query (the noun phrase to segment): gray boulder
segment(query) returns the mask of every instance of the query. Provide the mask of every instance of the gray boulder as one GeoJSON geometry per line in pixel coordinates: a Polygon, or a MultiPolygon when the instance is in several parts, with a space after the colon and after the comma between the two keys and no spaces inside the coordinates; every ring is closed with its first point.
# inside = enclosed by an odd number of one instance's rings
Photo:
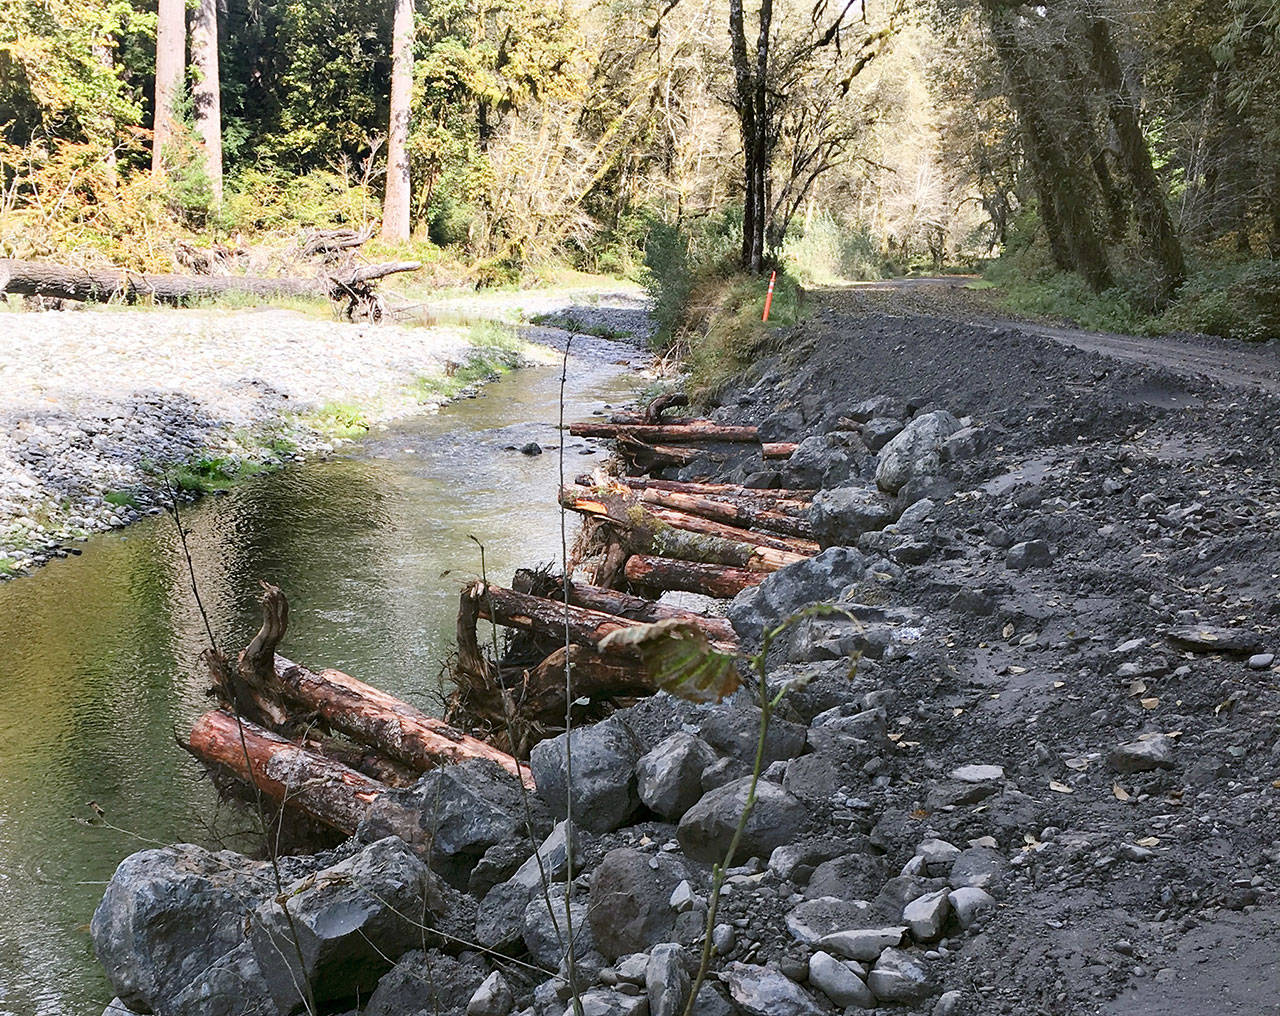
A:
{"type": "Polygon", "coordinates": [[[230,851],[211,852],[195,845],[184,844],[138,852],[126,858],[116,870],[89,924],[94,948],[116,995],[127,1007],[143,1012],[157,1011],[203,971],[243,941],[246,915],[275,891],[268,867],[230,851]]]}
{"type": "Polygon", "coordinates": [[[809,971],[809,983],[820,990],[838,1007],[872,1008],[875,1004],[875,998],[861,977],[848,965],[820,950],[810,958],[809,971]]]}
{"type": "Polygon", "coordinates": [[[885,950],[900,944],[907,930],[905,926],[858,929],[848,929],[835,932],[822,938],[819,943],[822,948],[849,959],[865,962],[872,962],[877,960],[885,950]]]}
{"type": "Polygon", "coordinates": [[[596,949],[611,961],[621,956],[645,951],[656,944],[673,940],[678,914],[671,904],[672,895],[681,882],[695,876],[683,860],[666,853],[651,855],[629,848],[620,848],[608,852],[593,874],[590,892],[590,920],[596,949]]]}
{"type": "Polygon", "coordinates": [[[798,903],[786,916],[785,924],[796,941],[806,945],[815,945],[821,940],[839,931],[862,926],[872,920],[873,908],[865,901],[848,901],[832,897],[822,897],[798,903]]]}
{"type": "MultiPolygon", "coordinates": [[[[647,999],[642,995],[633,995],[606,988],[596,988],[582,993],[581,1000],[583,1016],[644,1016],[648,1007],[647,999]]],[[[567,1014],[572,1014],[574,1010],[571,1006],[567,1008],[567,1014]]]]}
{"type": "Polygon", "coordinates": [[[904,426],[903,422],[896,417],[878,416],[871,419],[862,424],[860,433],[864,443],[871,452],[879,452],[888,442],[902,431],[904,426]]]}
{"type": "Polygon", "coordinates": [[[532,832],[526,828],[523,801],[515,777],[490,760],[473,758],[457,764],[442,766],[427,773],[414,786],[380,796],[361,822],[356,834],[367,843],[395,834],[429,851],[428,864],[456,887],[465,888],[471,872],[481,857],[496,844],[529,839],[545,832],[545,811],[540,807],[535,808],[535,821],[540,826],[532,832]],[[397,816],[406,812],[418,816],[419,831],[406,832],[397,816]]]}
{"type": "Polygon", "coordinates": [[[969,426],[957,431],[950,435],[944,442],[941,453],[944,461],[959,461],[974,458],[982,452],[987,443],[987,433],[981,427],[969,426]]]}
{"type": "Polygon", "coordinates": [[[736,1005],[749,1016],[822,1016],[822,1010],[810,994],[780,972],[762,967],[735,962],[728,965],[722,977],[736,1005]]]}
{"type": "Polygon", "coordinates": [[[422,941],[420,922],[455,929],[448,912],[457,906],[459,894],[449,889],[403,841],[390,836],[365,847],[360,853],[291,885],[285,895],[289,914],[275,898],[263,903],[254,914],[250,938],[255,958],[278,1008],[287,1013],[300,1005],[299,986],[308,985],[318,1004],[371,993],[391,964],[387,957],[397,957],[422,941]]]}
{"type": "Polygon", "coordinates": [[[1174,769],[1174,751],[1172,739],[1163,734],[1144,736],[1134,741],[1119,745],[1110,752],[1109,761],[1112,768],[1119,773],[1128,774],[1153,771],[1157,769],[1174,769]]]}
{"type": "Polygon", "coordinates": [[[993,897],[982,888],[974,887],[965,887],[952,891],[948,897],[950,905],[961,928],[967,929],[981,922],[995,909],[996,903],[993,897]]]}
{"type": "Polygon", "coordinates": [[[987,847],[970,847],[959,854],[952,864],[949,877],[952,888],[974,887],[990,889],[998,885],[1009,867],[1007,859],[997,850],[987,847]]]}
{"type": "Polygon", "coordinates": [[[740,636],[751,641],[758,641],[766,628],[772,628],[802,608],[816,602],[828,602],[838,600],[845,589],[865,576],[867,568],[866,558],[856,550],[844,547],[832,547],[810,559],[787,566],[772,573],[762,582],[739,593],[731,603],[728,613],[731,622],[740,636]]]}
{"type": "Polygon", "coordinates": [[[933,993],[934,987],[926,969],[908,953],[892,947],[884,951],[869,974],[867,984],[878,1000],[891,1002],[918,1003],[933,993]]]}
{"type": "Polygon", "coordinates": [[[478,962],[464,962],[432,948],[428,953],[415,949],[400,957],[395,966],[382,977],[363,1010],[363,1016],[404,1016],[411,1013],[428,1012],[435,1016],[465,1016],[467,1002],[485,979],[485,968],[478,962]]]}
{"type": "Polygon", "coordinates": [[[526,906],[523,924],[523,939],[526,947],[535,961],[554,970],[568,954],[569,926],[571,918],[575,955],[583,955],[595,949],[585,894],[577,893],[566,912],[567,885],[561,883],[552,886],[546,898],[541,891],[534,894],[526,906]]]}
{"type": "Polygon", "coordinates": [[[872,489],[857,487],[846,487],[822,491],[814,497],[807,515],[815,538],[823,547],[840,546],[856,546],[862,534],[882,529],[895,520],[896,510],[892,502],[884,495],[872,489]]]}
{"type": "Polygon", "coordinates": [[[672,734],[639,760],[636,767],[639,798],[647,808],[666,819],[677,820],[702,796],[702,772],[718,758],[710,745],[697,736],[681,731],[672,734]]]}
{"type": "Polygon", "coordinates": [[[249,942],[240,944],[201,973],[172,1001],[159,1010],[167,1016],[276,1016],[278,1011],[249,942]]]}
{"type": "Polygon", "coordinates": [[[686,968],[683,949],[679,943],[660,943],[651,950],[645,976],[645,986],[649,1004],[649,1016],[680,1016],[684,1009],[691,986],[691,979],[686,968]]]}
{"type": "Polygon", "coordinates": [[[914,899],[903,908],[902,919],[915,939],[920,942],[929,942],[940,938],[947,919],[950,913],[950,904],[947,890],[939,890],[914,899]]]}
{"type": "MultiPolygon", "coordinates": [[[[543,877],[550,883],[562,880],[567,872],[567,822],[560,822],[539,848],[535,857],[531,855],[510,878],[489,890],[478,909],[475,928],[477,941],[489,948],[506,947],[518,941],[523,934],[525,910],[531,898],[541,891],[543,877]]],[[[579,842],[582,833],[574,833],[574,860],[580,859],[581,849],[579,842]]]]}
{"type": "MultiPolygon", "coordinates": [[[[714,749],[747,765],[753,765],[757,748],[762,717],[761,710],[753,705],[723,705],[712,710],[702,722],[700,729],[703,740],[714,749]]],[[[765,766],[800,755],[804,751],[806,740],[806,728],[800,724],[775,717],[771,719],[765,740],[763,762],[765,766]]]]}
{"type": "Polygon", "coordinates": [[[833,486],[846,481],[856,468],[847,448],[840,438],[828,434],[808,437],[801,441],[786,463],[786,469],[791,485],[802,488],[820,488],[833,486]]]}
{"type": "Polygon", "coordinates": [[[500,971],[495,970],[477,988],[468,1002],[465,1011],[465,1016],[508,1016],[514,1007],[514,998],[512,990],[500,971]]]}
{"type": "MultiPolygon", "coordinates": [[[[686,855],[694,860],[709,862],[722,860],[747,803],[750,777],[743,777],[708,793],[685,814],[677,829],[677,838],[686,855]]],[[[777,847],[797,839],[809,819],[808,809],[797,799],[776,785],[762,781],[758,784],[756,799],[735,858],[740,863],[751,856],[768,858],[777,847]]]]}
{"type": "Polygon", "coordinates": [[[876,472],[876,483],[885,493],[895,494],[911,480],[934,476],[939,472],[942,462],[942,447],[947,438],[961,429],[961,423],[952,415],[942,409],[913,418],[901,432],[886,444],[880,454],[876,472]]]}
{"type": "Polygon", "coordinates": [[[1035,568],[1042,568],[1049,567],[1052,563],[1052,554],[1048,544],[1042,540],[1032,540],[1015,544],[1009,549],[1006,559],[1006,565],[1010,570],[1019,571],[1035,568]]]}
{"type": "Polygon", "coordinates": [[[865,899],[873,896],[885,879],[886,874],[884,862],[880,857],[866,852],[850,852],[819,865],[811,876],[805,894],[806,898],[834,897],[849,900],[865,899]]]}
{"type": "Polygon", "coordinates": [[[609,832],[621,826],[639,806],[635,766],[642,753],[641,744],[629,727],[615,715],[601,722],[543,741],[531,751],[530,765],[540,795],[559,819],[566,816],[569,804],[566,739],[572,738],[573,791],[572,796],[573,821],[595,833],[609,832]]]}

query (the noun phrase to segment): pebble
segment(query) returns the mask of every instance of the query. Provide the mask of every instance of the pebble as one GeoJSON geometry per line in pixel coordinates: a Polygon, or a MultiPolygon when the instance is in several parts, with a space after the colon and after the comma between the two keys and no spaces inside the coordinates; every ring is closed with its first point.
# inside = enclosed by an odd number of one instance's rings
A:
{"type": "Polygon", "coordinates": [[[1263,670],[1272,666],[1275,658],[1274,654],[1270,653],[1259,653],[1251,656],[1247,661],[1247,665],[1250,669],[1259,670],[1263,670]]]}

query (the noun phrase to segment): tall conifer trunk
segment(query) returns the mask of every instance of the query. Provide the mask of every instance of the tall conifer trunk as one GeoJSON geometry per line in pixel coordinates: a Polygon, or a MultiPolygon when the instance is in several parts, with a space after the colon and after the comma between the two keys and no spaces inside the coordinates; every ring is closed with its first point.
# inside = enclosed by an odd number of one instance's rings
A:
{"type": "Polygon", "coordinates": [[[220,82],[218,34],[217,0],[198,0],[192,16],[191,35],[191,57],[195,72],[192,94],[196,129],[201,139],[204,164],[216,205],[221,203],[223,188],[222,149],[220,110],[220,82]]]}
{"type": "Polygon", "coordinates": [[[393,25],[393,55],[390,100],[390,117],[387,156],[387,170],[382,229],[383,239],[398,241],[408,240],[410,235],[410,171],[407,148],[413,69],[413,0],[393,0],[395,5],[393,25]]]}
{"type": "Polygon", "coordinates": [[[176,105],[180,94],[185,66],[186,45],[185,0],[159,0],[157,26],[155,80],[154,129],[152,159],[152,173],[157,180],[165,176],[165,153],[179,133],[176,105]]]}

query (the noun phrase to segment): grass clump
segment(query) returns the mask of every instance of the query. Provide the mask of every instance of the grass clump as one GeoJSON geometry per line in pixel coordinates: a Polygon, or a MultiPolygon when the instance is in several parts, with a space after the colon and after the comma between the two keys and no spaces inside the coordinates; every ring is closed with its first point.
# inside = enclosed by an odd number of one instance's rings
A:
{"type": "Polygon", "coordinates": [[[303,422],[307,427],[333,439],[353,439],[364,435],[370,429],[371,423],[365,412],[359,407],[349,403],[329,402],[303,417],[303,422]]]}
{"type": "Polygon", "coordinates": [[[104,495],[104,499],[107,503],[117,507],[128,507],[136,509],[140,506],[135,491],[125,490],[109,491],[104,495]]]}
{"type": "Polygon", "coordinates": [[[203,455],[173,467],[171,481],[180,490],[195,493],[211,493],[228,489],[240,480],[262,472],[264,467],[259,463],[233,455],[203,455]]]}

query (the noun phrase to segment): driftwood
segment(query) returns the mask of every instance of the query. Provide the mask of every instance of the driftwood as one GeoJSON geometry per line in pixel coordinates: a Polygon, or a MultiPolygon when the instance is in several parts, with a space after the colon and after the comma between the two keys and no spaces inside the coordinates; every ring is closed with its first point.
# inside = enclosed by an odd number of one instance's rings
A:
{"type": "Polygon", "coordinates": [[[530,773],[510,755],[355,678],[335,670],[312,671],[277,655],[275,651],[285,633],[288,621],[288,601],[278,588],[263,582],[263,626],[232,667],[221,654],[205,653],[213,682],[213,691],[223,702],[257,724],[283,734],[293,734],[298,727],[314,721],[371,748],[398,764],[422,771],[440,764],[474,758],[488,758],[532,785],[530,773]]]}
{"type": "Polygon", "coordinates": [[[721,499],[710,496],[655,488],[645,488],[637,492],[638,499],[645,503],[745,529],[762,529],[775,533],[808,540],[812,537],[812,529],[806,517],[798,511],[778,508],[779,502],[759,503],[746,498],[721,499]]]}
{"type": "Polygon", "coordinates": [[[263,297],[290,296],[319,296],[346,303],[348,317],[365,308],[375,317],[381,316],[372,291],[376,281],[389,275],[419,270],[419,262],[392,262],[354,268],[310,278],[266,278],[246,276],[193,276],[137,273],[118,268],[88,269],[49,263],[0,259],[0,292],[92,302],[116,299],[132,302],[145,298],[178,305],[197,299],[232,292],[248,293],[263,297]]]}
{"type": "Polygon", "coordinates": [[[358,231],[347,229],[321,230],[313,229],[306,233],[298,249],[298,257],[305,259],[320,256],[329,261],[335,259],[340,253],[358,248],[372,237],[374,231],[371,225],[358,231]]]}
{"type": "MultiPolygon", "coordinates": [[[[568,485],[561,489],[560,500],[564,507],[585,515],[606,518],[615,523],[635,528],[655,530],[664,527],[749,546],[759,551],[763,560],[774,562],[778,568],[817,554],[821,548],[815,541],[795,537],[770,535],[733,526],[677,510],[650,504],[641,504],[635,496],[623,491],[591,489],[568,485]]],[[[721,561],[716,563],[741,564],[737,561],[721,561]]]]}
{"type": "Polygon", "coordinates": [[[618,453],[633,470],[645,471],[670,466],[685,466],[702,456],[709,455],[715,458],[723,457],[699,448],[668,445],[652,445],[628,436],[623,436],[617,439],[616,447],[618,453]]]}
{"type": "Polygon", "coordinates": [[[618,424],[599,421],[585,421],[571,424],[569,429],[571,436],[599,438],[615,438],[628,437],[647,442],[702,443],[720,442],[747,443],[758,442],[758,429],[753,426],[735,426],[718,424],[711,420],[697,419],[682,423],[660,423],[618,424]]]}
{"type": "Polygon", "coordinates": [[[772,443],[761,443],[762,457],[766,459],[783,459],[790,458],[798,447],[798,444],[793,442],[772,442],[772,443]]]}
{"type": "MultiPolygon", "coordinates": [[[[740,498],[769,505],[778,510],[793,510],[798,513],[806,511],[817,490],[775,488],[771,489],[751,488],[735,484],[664,480],[645,477],[627,477],[622,481],[627,486],[637,490],[653,489],[720,498],[740,498]]],[[[584,473],[575,480],[580,486],[598,486],[597,478],[584,473]]]]}
{"type": "Polygon", "coordinates": [[[306,750],[283,737],[246,720],[237,721],[235,716],[223,710],[214,710],[197,719],[184,746],[192,755],[254,787],[272,804],[294,808],[322,824],[347,835],[352,835],[369,806],[388,790],[387,786],[339,763],[306,750]]]}
{"type": "Polygon", "coordinates": [[[627,558],[624,572],[626,579],[633,584],[655,591],[686,591],[719,598],[732,598],[743,589],[760,583],[766,577],[763,573],[740,568],[637,554],[627,558]]]}
{"type": "Polygon", "coordinates": [[[665,620],[682,620],[700,627],[709,637],[726,646],[737,645],[737,636],[728,619],[720,617],[711,617],[664,605],[616,590],[579,583],[570,583],[570,600],[572,604],[640,622],[649,623],[665,620]]]}

